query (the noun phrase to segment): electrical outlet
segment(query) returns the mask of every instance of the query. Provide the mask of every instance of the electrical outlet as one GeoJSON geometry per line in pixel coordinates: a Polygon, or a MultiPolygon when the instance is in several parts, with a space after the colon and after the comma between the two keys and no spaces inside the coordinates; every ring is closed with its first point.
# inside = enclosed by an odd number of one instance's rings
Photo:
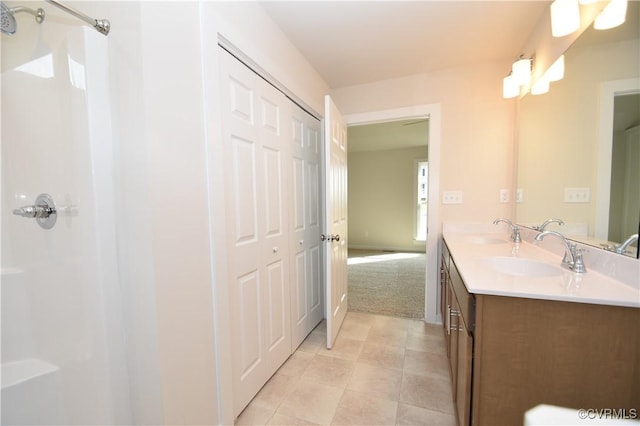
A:
{"type": "Polygon", "coordinates": [[[508,203],[510,198],[509,190],[507,189],[501,189],[499,193],[499,199],[500,203],[508,203]]]}
{"type": "Polygon", "coordinates": [[[516,203],[522,203],[523,201],[523,190],[522,188],[518,188],[516,192],[516,203]]]}
{"type": "Polygon", "coordinates": [[[569,203],[586,203],[590,202],[590,188],[565,188],[564,202],[569,203]]]}
{"type": "Polygon", "coordinates": [[[442,203],[445,204],[462,204],[462,191],[457,190],[459,191],[443,191],[442,196],[442,203]]]}

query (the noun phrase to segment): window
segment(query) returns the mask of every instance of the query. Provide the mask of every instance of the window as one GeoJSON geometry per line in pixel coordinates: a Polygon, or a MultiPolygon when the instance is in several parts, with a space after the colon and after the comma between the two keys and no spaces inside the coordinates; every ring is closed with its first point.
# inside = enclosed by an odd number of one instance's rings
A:
{"type": "Polygon", "coordinates": [[[416,197],[417,204],[416,217],[416,241],[426,241],[427,235],[427,213],[428,191],[428,161],[417,160],[416,163],[417,174],[416,197]]]}

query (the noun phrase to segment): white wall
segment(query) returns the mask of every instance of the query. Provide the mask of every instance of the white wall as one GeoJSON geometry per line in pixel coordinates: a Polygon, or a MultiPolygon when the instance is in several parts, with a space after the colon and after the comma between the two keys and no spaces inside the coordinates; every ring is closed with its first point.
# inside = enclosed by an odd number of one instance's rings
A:
{"type": "Polygon", "coordinates": [[[502,99],[502,79],[510,64],[501,62],[482,64],[467,68],[455,68],[374,83],[332,90],[331,94],[344,114],[354,114],[424,104],[441,104],[441,164],[440,191],[459,190],[463,191],[463,203],[458,205],[441,205],[441,221],[458,221],[489,222],[497,217],[511,217],[512,204],[499,204],[499,189],[513,187],[513,153],[515,110],[515,101],[502,99]]]}
{"type": "Polygon", "coordinates": [[[426,159],[428,148],[424,147],[385,150],[350,152],[348,159],[349,177],[348,182],[349,248],[384,249],[391,250],[424,251],[425,243],[414,242],[416,215],[416,192],[415,160],[426,159]]]}
{"type": "Polygon", "coordinates": [[[133,418],[135,423],[198,424],[218,422],[218,415],[215,367],[212,283],[210,264],[208,193],[199,5],[194,2],[175,3],[151,2],[79,2],[75,7],[90,15],[110,19],[112,26],[108,39],[109,45],[116,184],[116,207],[120,277],[120,284],[125,294],[129,365],[131,380],[133,418]]]}

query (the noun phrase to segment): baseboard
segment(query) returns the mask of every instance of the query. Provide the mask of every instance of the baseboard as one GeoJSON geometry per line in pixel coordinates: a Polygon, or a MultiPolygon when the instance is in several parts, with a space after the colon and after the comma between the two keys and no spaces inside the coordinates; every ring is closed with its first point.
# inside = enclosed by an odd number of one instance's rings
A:
{"type": "Polygon", "coordinates": [[[386,246],[374,245],[363,245],[357,244],[355,245],[349,245],[348,247],[349,249],[364,250],[375,250],[382,251],[401,252],[405,252],[426,253],[426,245],[422,247],[418,247],[414,246],[410,247],[386,246]]]}

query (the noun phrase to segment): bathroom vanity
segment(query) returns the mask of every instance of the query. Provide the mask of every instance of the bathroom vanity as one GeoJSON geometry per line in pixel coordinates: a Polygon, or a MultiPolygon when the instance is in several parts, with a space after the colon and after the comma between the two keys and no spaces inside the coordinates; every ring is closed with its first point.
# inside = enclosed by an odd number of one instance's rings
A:
{"type": "Polygon", "coordinates": [[[578,274],[561,267],[559,257],[530,243],[515,244],[504,234],[445,234],[442,241],[441,276],[441,308],[452,382],[455,409],[459,425],[507,425],[522,424],[526,411],[540,404],[546,404],[571,408],[624,410],[625,414],[640,413],[640,290],[595,271],[578,274]]]}

